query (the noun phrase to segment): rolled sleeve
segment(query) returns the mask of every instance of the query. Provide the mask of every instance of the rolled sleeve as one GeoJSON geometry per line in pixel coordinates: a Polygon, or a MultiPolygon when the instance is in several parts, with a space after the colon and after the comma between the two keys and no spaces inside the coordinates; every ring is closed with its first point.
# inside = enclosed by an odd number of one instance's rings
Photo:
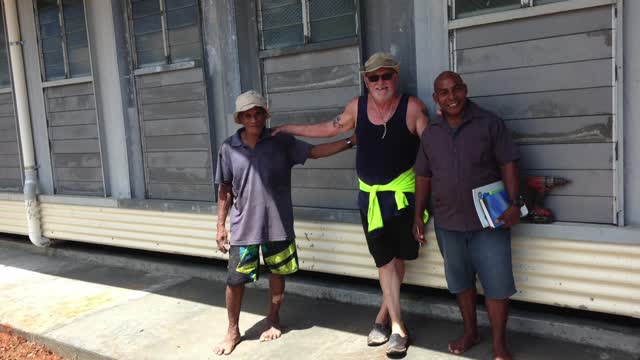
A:
{"type": "Polygon", "coordinates": [[[304,141],[296,139],[293,136],[289,148],[289,158],[291,159],[292,165],[300,164],[304,164],[309,157],[311,152],[312,145],[304,141]]]}
{"type": "Polygon", "coordinates": [[[431,165],[426,149],[426,145],[423,138],[420,144],[417,154],[416,160],[414,166],[414,171],[417,176],[428,177],[432,177],[431,165]]]}

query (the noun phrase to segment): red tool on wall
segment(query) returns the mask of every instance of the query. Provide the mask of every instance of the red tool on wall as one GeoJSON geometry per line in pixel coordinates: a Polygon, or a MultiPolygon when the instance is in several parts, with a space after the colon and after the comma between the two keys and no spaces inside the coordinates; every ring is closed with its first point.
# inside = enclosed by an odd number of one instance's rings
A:
{"type": "Polygon", "coordinates": [[[527,176],[525,179],[525,190],[524,194],[525,202],[529,210],[528,220],[533,223],[550,223],[554,221],[553,213],[548,209],[544,207],[544,196],[548,193],[556,186],[561,186],[569,183],[569,180],[560,177],[546,176],[527,176]]]}

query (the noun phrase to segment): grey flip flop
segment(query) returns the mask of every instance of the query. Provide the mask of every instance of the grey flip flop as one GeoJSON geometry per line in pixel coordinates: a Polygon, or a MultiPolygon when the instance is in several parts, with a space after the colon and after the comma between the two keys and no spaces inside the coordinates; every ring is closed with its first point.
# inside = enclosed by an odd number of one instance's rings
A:
{"type": "Polygon", "coordinates": [[[391,331],[390,328],[382,324],[378,323],[374,323],[374,325],[367,338],[367,342],[368,346],[378,346],[388,342],[391,331]]]}
{"type": "Polygon", "coordinates": [[[399,333],[394,333],[390,335],[386,352],[387,355],[401,355],[406,353],[408,348],[409,340],[409,335],[402,337],[399,333]]]}

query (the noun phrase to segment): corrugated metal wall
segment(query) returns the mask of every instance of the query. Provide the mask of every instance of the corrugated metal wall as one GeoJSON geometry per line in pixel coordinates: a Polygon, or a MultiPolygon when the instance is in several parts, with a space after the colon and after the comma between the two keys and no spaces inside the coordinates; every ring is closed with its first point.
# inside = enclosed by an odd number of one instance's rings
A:
{"type": "Polygon", "coordinates": [[[147,198],[166,199],[214,201],[211,159],[211,151],[209,131],[209,121],[203,69],[199,68],[153,73],[136,77],[143,142],[147,198]]]}
{"type": "Polygon", "coordinates": [[[20,152],[18,140],[17,126],[13,100],[13,92],[0,93],[0,191],[14,192],[18,192],[22,190],[22,182],[20,152]]]}
{"type": "MultiPolygon", "coordinates": [[[[513,299],[629,316],[640,318],[640,245],[623,245],[531,237],[514,237],[513,242],[513,263],[518,292],[513,299]]],[[[215,258],[224,258],[215,248],[215,216],[210,214],[196,214],[67,205],[43,203],[41,212],[43,232],[46,237],[164,252],[215,258]]],[[[369,254],[360,225],[323,222],[297,221],[295,226],[301,268],[305,270],[366,278],[377,279],[377,271],[369,254]]],[[[427,232],[429,245],[421,250],[420,259],[408,263],[406,283],[423,286],[445,288],[442,259],[439,253],[433,230],[427,232]]],[[[0,232],[26,233],[24,203],[15,201],[0,201],[0,232]]]]}
{"type": "Polygon", "coordinates": [[[503,117],[519,143],[522,154],[521,166],[525,174],[557,176],[565,177],[571,181],[569,185],[557,188],[544,200],[559,221],[602,223],[614,223],[613,148],[614,111],[613,98],[614,75],[612,7],[606,6],[582,10],[479,26],[457,30],[455,34],[455,53],[456,67],[468,85],[470,97],[479,104],[503,117]]]}
{"type": "Polygon", "coordinates": [[[25,203],[20,201],[4,201],[0,200],[0,232],[27,235],[28,233],[28,229],[25,203]]]}
{"type": "MultiPolygon", "coordinates": [[[[359,49],[356,45],[340,48],[267,58],[263,61],[263,82],[273,115],[271,122],[272,126],[288,123],[315,123],[330,120],[342,112],[347,103],[354,97],[360,94],[360,77],[358,71],[360,62],[359,49]]],[[[304,167],[295,167],[292,173],[292,193],[294,205],[299,206],[350,209],[355,208],[355,202],[357,185],[355,171],[355,157],[352,151],[346,151],[332,157],[318,160],[309,160],[304,167]]],[[[329,139],[313,140],[303,139],[313,143],[332,141],[329,139]]]]}
{"type": "Polygon", "coordinates": [[[89,195],[104,196],[104,188],[101,153],[97,119],[96,104],[92,82],[83,83],[45,88],[45,94],[49,139],[51,146],[51,158],[53,169],[55,190],[57,194],[89,195]]]}

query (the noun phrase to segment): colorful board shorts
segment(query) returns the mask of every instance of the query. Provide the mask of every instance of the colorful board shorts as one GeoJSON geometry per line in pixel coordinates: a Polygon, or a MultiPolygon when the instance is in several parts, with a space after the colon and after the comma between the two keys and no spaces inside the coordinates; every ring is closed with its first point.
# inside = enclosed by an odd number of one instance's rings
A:
{"type": "Polygon", "coordinates": [[[280,241],[268,242],[260,244],[231,246],[229,250],[228,276],[227,285],[241,285],[258,280],[260,271],[260,262],[259,253],[262,252],[263,262],[272,274],[281,275],[287,275],[292,274],[298,271],[298,258],[294,239],[286,241],[280,241]]]}

